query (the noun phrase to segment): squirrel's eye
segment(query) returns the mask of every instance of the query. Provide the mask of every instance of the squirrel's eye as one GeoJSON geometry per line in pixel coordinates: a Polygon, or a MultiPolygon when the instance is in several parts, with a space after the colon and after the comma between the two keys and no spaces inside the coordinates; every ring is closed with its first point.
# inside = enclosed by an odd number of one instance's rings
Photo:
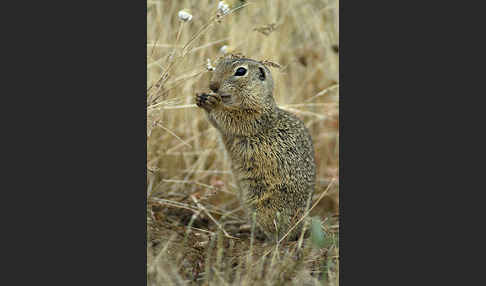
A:
{"type": "Polygon", "coordinates": [[[236,71],[234,75],[237,76],[241,76],[245,75],[245,74],[247,70],[245,68],[241,67],[239,67],[236,71]]]}

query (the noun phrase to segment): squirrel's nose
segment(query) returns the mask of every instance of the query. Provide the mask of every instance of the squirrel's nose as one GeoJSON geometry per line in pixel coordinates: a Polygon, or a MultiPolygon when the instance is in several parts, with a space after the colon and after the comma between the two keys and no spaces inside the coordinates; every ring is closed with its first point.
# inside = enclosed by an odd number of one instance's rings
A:
{"type": "Polygon", "coordinates": [[[219,82],[210,82],[209,88],[214,92],[218,92],[220,86],[219,82]]]}

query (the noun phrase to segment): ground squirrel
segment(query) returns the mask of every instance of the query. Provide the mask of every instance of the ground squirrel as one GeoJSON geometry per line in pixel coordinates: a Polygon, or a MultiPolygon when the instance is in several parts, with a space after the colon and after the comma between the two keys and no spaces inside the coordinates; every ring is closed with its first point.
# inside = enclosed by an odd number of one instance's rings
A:
{"type": "MultiPolygon", "coordinates": [[[[249,214],[256,212],[256,223],[270,239],[282,238],[304,213],[307,202],[312,196],[315,186],[315,172],[314,151],[311,137],[303,122],[292,114],[278,107],[273,98],[273,81],[271,73],[264,63],[252,59],[231,57],[221,59],[213,71],[209,87],[212,92],[196,94],[196,105],[204,109],[210,122],[220,133],[226,150],[230,156],[232,170],[249,214]]],[[[293,241],[300,236],[302,223],[287,236],[293,241]]]]}

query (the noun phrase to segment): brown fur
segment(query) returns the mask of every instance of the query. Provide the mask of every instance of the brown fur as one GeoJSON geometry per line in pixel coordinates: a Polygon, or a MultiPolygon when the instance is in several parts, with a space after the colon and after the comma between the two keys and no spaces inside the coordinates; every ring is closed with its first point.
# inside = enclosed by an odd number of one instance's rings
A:
{"type": "MultiPolygon", "coordinates": [[[[316,173],[312,140],[308,131],[301,120],[292,114],[277,107],[273,97],[273,80],[269,69],[261,62],[249,59],[248,58],[222,58],[213,73],[210,83],[211,93],[200,93],[196,95],[196,104],[205,110],[211,124],[220,131],[226,150],[232,160],[232,169],[249,214],[256,211],[256,223],[270,239],[281,238],[296,222],[303,214],[307,203],[314,191],[316,173]],[[236,77],[235,72],[241,66],[247,70],[245,75],[236,77]]],[[[288,239],[297,239],[301,231],[302,223],[289,234],[288,239]]]]}

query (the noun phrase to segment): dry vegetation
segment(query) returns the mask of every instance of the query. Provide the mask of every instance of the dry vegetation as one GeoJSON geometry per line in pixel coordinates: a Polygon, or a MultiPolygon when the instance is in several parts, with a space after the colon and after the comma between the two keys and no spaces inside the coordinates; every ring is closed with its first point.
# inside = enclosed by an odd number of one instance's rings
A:
{"type": "Polygon", "coordinates": [[[203,0],[179,1],[147,1],[147,203],[147,285],[339,285],[338,151],[339,134],[338,125],[339,84],[338,47],[338,0],[304,1],[227,1],[232,11],[224,17],[218,10],[218,1],[203,0]],[[194,105],[195,92],[207,90],[210,75],[206,67],[208,58],[212,62],[222,55],[221,48],[225,44],[229,52],[242,53],[251,58],[279,63],[281,69],[271,68],[275,82],[275,99],[280,106],[298,115],[310,130],[313,138],[317,164],[317,187],[313,202],[315,206],[309,215],[315,218],[310,226],[312,236],[295,242],[273,243],[260,239],[252,224],[246,221],[238,200],[238,192],[231,175],[229,162],[215,130],[207,122],[203,112],[194,105]],[[181,9],[187,9],[194,16],[190,22],[182,22],[177,15],[181,9]]]}

